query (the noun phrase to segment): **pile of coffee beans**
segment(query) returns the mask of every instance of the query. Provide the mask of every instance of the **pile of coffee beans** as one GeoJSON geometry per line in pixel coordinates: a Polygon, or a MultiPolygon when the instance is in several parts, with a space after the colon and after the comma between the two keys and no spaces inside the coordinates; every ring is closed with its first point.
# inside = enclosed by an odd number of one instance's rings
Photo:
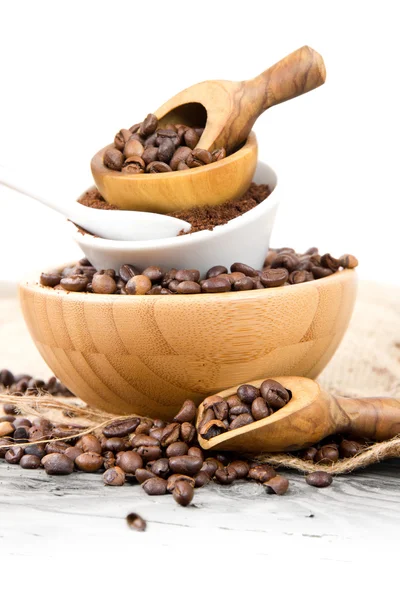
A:
{"type": "Polygon", "coordinates": [[[230,396],[225,399],[217,395],[207,398],[203,403],[203,416],[198,428],[201,437],[207,440],[231,430],[236,429],[265,418],[282,408],[288,403],[292,396],[291,391],[285,388],[275,380],[267,379],[261,384],[260,388],[248,384],[242,385],[238,388],[236,394],[230,396]]]}
{"type": "Polygon", "coordinates": [[[122,129],[115,135],[113,147],[106,150],[103,157],[104,165],[109,169],[127,174],[159,173],[184,170],[206,165],[221,160],[226,157],[226,150],[222,147],[211,152],[196,147],[204,130],[200,127],[191,127],[181,124],[170,124],[163,128],[159,128],[158,118],[153,114],[149,114],[142,122],[134,125],[128,129],[122,129]]]}
{"type": "Polygon", "coordinates": [[[72,292],[85,292],[99,294],[140,295],[171,295],[234,292],[278,287],[302,283],[329,276],[340,269],[355,268],[359,263],[354,256],[346,254],[337,259],[328,254],[320,255],[317,248],[310,248],[305,254],[297,254],[292,248],[283,248],[275,250],[270,250],[261,271],[239,262],[232,263],[229,274],[227,267],[219,265],[211,267],[203,278],[197,269],[164,269],[158,266],[150,266],[142,271],[133,265],[127,264],[121,266],[118,273],[111,269],[97,271],[85,257],[75,265],[58,271],[41,274],[40,281],[41,285],[72,292]]]}
{"type": "Polygon", "coordinates": [[[0,390],[5,390],[15,396],[29,395],[30,396],[38,396],[43,395],[43,393],[51,394],[53,396],[69,397],[74,395],[54,376],[46,382],[40,379],[32,377],[31,375],[21,374],[16,375],[7,369],[0,370],[0,390]]]}

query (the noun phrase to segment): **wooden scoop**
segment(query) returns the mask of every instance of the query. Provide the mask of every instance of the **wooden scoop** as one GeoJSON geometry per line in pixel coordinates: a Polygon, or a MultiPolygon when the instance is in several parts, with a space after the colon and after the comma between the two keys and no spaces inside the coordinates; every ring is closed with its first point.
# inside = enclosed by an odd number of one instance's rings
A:
{"type": "Polygon", "coordinates": [[[178,123],[205,128],[196,147],[209,150],[225,147],[229,153],[247,140],[246,145],[223,160],[190,170],[153,174],[128,175],[105,167],[103,161],[104,154],[110,145],[96,153],[91,162],[91,169],[97,187],[104,198],[122,209],[166,213],[204,205],[216,205],[239,198],[250,186],[257,164],[257,145],[254,135],[249,136],[252,126],[260,114],[270,107],[305,93],[322,85],[325,80],[325,68],[322,57],[307,45],[291,54],[254,79],[241,82],[219,81],[207,81],[193,86],[181,92],[167,102],[156,111],[161,126],[178,123]]]}
{"type": "Polygon", "coordinates": [[[198,143],[197,147],[209,150],[225,147],[227,152],[231,152],[246,140],[257,118],[270,107],[301,95],[320,86],[325,82],[326,72],[322,57],[314,50],[306,45],[286,57],[253,79],[247,81],[235,82],[221,80],[217,81],[207,81],[193,86],[181,92],[161,106],[155,113],[159,120],[161,126],[170,123],[182,123],[195,126],[206,126],[198,143]]]}
{"type": "MultiPolygon", "coordinates": [[[[198,441],[204,450],[226,450],[244,453],[280,452],[297,450],[308,447],[328,436],[339,432],[349,437],[362,438],[378,441],[390,439],[400,433],[400,399],[388,398],[366,398],[354,399],[335,396],[322,389],[315,381],[301,377],[273,377],[286,388],[291,390],[293,396],[287,405],[269,417],[212,438],[208,441],[198,435],[198,441]]],[[[236,393],[237,386],[217,394],[225,399],[236,393]]],[[[203,405],[199,406],[197,427],[203,416],[203,405]]],[[[264,379],[248,382],[259,388],[264,379]]]]}

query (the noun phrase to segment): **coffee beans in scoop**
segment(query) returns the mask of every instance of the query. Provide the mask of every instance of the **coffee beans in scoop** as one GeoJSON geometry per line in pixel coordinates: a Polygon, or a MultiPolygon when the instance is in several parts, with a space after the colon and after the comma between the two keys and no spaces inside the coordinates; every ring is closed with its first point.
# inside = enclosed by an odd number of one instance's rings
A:
{"type": "Polygon", "coordinates": [[[204,130],[202,127],[191,127],[181,124],[170,124],[160,128],[157,117],[153,114],[149,114],[144,121],[133,126],[129,129],[122,129],[115,135],[113,147],[107,149],[104,154],[103,162],[108,169],[121,172],[128,175],[147,173],[154,174],[185,170],[202,166],[221,160],[226,157],[226,150],[222,148],[217,149],[212,152],[196,147],[204,130]]]}
{"type": "Polygon", "coordinates": [[[355,268],[359,263],[354,256],[347,254],[335,259],[329,254],[319,255],[317,248],[312,248],[302,255],[289,248],[284,248],[269,251],[262,271],[240,262],[234,262],[229,269],[225,266],[219,265],[211,266],[203,276],[197,269],[179,269],[173,268],[165,269],[159,266],[150,266],[142,271],[134,265],[126,264],[121,266],[117,274],[112,268],[98,271],[84,258],[76,264],[53,272],[42,273],[40,280],[41,285],[59,290],[100,294],[128,295],[185,295],[211,293],[237,292],[280,287],[286,285],[296,285],[329,276],[344,268],[355,268]]]}

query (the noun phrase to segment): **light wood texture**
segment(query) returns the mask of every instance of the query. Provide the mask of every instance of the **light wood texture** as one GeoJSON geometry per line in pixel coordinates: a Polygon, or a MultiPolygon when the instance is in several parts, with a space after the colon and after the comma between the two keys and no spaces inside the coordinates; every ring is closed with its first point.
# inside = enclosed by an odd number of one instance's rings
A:
{"type": "Polygon", "coordinates": [[[103,165],[103,156],[108,146],[97,153],[91,161],[91,169],[97,187],[102,195],[108,202],[126,210],[147,211],[151,212],[166,213],[205,204],[215,205],[238,198],[247,190],[252,180],[257,164],[258,149],[255,134],[251,133],[248,138],[246,144],[239,150],[221,161],[204,166],[188,170],[154,174],[127,175],[121,172],[110,170],[103,165]]]}
{"type": "MultiPolygon", "coordinates": [[[[323,389],[315,381],[301,377],[273,377],[294,395],[287,405],[269,417],[217,436],[208,441],[198,435],[198,441],[205,450],[227,450],[245,453],[255,453],[298,450],[310,446],[328,436],[337,433],[379,441],[390,439],[400,433],[400,399],[388,398],[373,398],[353,399],[334,396],[323,389]]],[[[221,398],[226,398],[236,393],[237,385],[218,394],[221,398]]],[[[201,422],[204,410],[201,403],[198,413],[197,426],[201,422]]],[[[259,388],[264,379],[247,382],[259,388]]]]}
{"type": "Polygon", "coordinates": [[[108,296],[57,291],[32,283],[20,285],[20,296],[23,313],[31,335],[42,356],[54,373],[78,396],[88,403],[110,412],[139,414],[165,418],[173,417],[184,400],[190,398],[200,403],[206,396],[253,379],[278,375],[294,375],[316,377],[330,360],[345,332],[353,309],[356,293],[356,272],[347,270],[326,278],[298,285],[272,289],[188,296],[108,296]]]}
{"type": "Polygon", "coordinates": [[[155,113],[162,124],[183,122],[189,125],[206,125],[205,130],[198,143],[198,147],[210,150],[225,147],[229,153],[246,139],[256,120],[264,111],[273,106],[301,95],[320,86],[325,82],[326,72],[322,57],[314,49],[304,45],[253,79],[247,81],[235,82],[221,80],[217,81],[206,81],[193,86],[181,92],[161,106],[155,113]],[[206,110],[207,123],[199,123],[199,104],[206,110]]]}

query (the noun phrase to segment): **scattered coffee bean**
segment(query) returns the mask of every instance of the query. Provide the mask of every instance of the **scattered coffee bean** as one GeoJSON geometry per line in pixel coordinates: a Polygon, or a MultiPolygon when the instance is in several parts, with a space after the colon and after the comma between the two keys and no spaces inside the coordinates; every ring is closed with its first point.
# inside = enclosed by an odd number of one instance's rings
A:
{"type": "Polygon", "coordinates": [[[147,526],[146,521],[137,514],[135,513],[129,513],[126,518],[128,526],[136,531],[141,532],[145,531],[147,526]]]}
{"type": "Polygon", "coordinates": [[[50,453],[42,458],[41,462],[44,467],[47,474],[52,475],[67,475],[72,473],[74,468],[74,463],[69,457],[64,454],[56,453],[50,453]]]}
{"type": "Polygon", "coordinates": [[[24,450],[22,447],[16,446],[12,446],[14,447],[9,448],[5,454],[5,460],[10,464],[18,464],[23,456],[24,454],[24,450]]]}
{"type": "Polygon", "coordinates": [[[322,488],[327,487],[331,485],[333,480],[332,476],[328,473],[323,471],[317,471],[308,474],[305,478],[307,483],[312,486],[322,488]]]}
{"type": "Polygon", "coordinates": [[[227,467],[218,468],[215,472],[215,477],[218,482],[223,485],[228,485],[232,483],[237,479],[237,475],[236,471],[233,467],[229,466],[225,466],[227,467]]]}
{"type": "Polygon", "coordinates": [[[134,418],[119,420],[114,421],[105,427],[103,428],[102,432],[104,436],[108,438],[113,437],[124,437],[134,432],[138,426],[140,422],[139,418],[134,417],[134,418]]]}
{"type": "Polygon", "coordinates": [[[175,485],[173,491],[173,497],[177,503],[181,505],[181,506],[185,506],[189,505],[193,498],[194,492],[193,486],[188,483],[187,481],[183,480],[178,480],[175,485]]]}
{"type": "Polygon", "coordinates": [[[266,488],[267,493],[281,495],[285,494],[288,489],[289,485],[288,479],[280,475],[276,475],[276,476],[264,483],[263,484],[266,488]]]}
{"type": "Polygon", "coordinates": [[[157,476],[146,480],[141,486],[148,495],[162,495],[166,493],[167,489],[167,481],[157,476]]]}
{"type": "Polygon", "coordinates": [[[114,486],[120,486],[124,485],[125,481],[125,473],[120,467],[116,466],[106,470],[103,475],[103,481],[105,485],[114,486]]]}
{"type": "Polygon", "coordinates": [[[33,455],[25,454],[26,455],[22,456],[19,463],[22,468],[27,469],[36,469],[40,467],[41,463],[41,458],[37,456],[33,455]]]}
{"type": "Polygon", "coordinates": [[[196,475],[194,480],[195,482],[195,486],[196,488],[200,487],[204,487],[206,485],[210,482],[210,477],[206,471],[204,471],[200,470],[198,474],[196,475]]]}
{"type": "Polygon", "coordinates": [[[275,477],[276,475],[274,468],[268,465],[258,464],[253,466],[249,469],[248,476],[249,478],[262,483],[266,482],[275,477]]]}
{"type": "Polygon", "coordinates": [[[77,456],[75,460],[75,464],[79,470],[90,473],[98,471],[103,465],[103,459],[101,455],[94,452],[85,452],[77,456]]]}
{"type": "Polygon", "coordinates": [[[169,458],[169,465],[173,473],[177,473],[192,476],[197,474],[200,470],[203,464],[203,462],[201,458],[194,456],[185,455],[183,456],[176,456],[169,458]]]}

